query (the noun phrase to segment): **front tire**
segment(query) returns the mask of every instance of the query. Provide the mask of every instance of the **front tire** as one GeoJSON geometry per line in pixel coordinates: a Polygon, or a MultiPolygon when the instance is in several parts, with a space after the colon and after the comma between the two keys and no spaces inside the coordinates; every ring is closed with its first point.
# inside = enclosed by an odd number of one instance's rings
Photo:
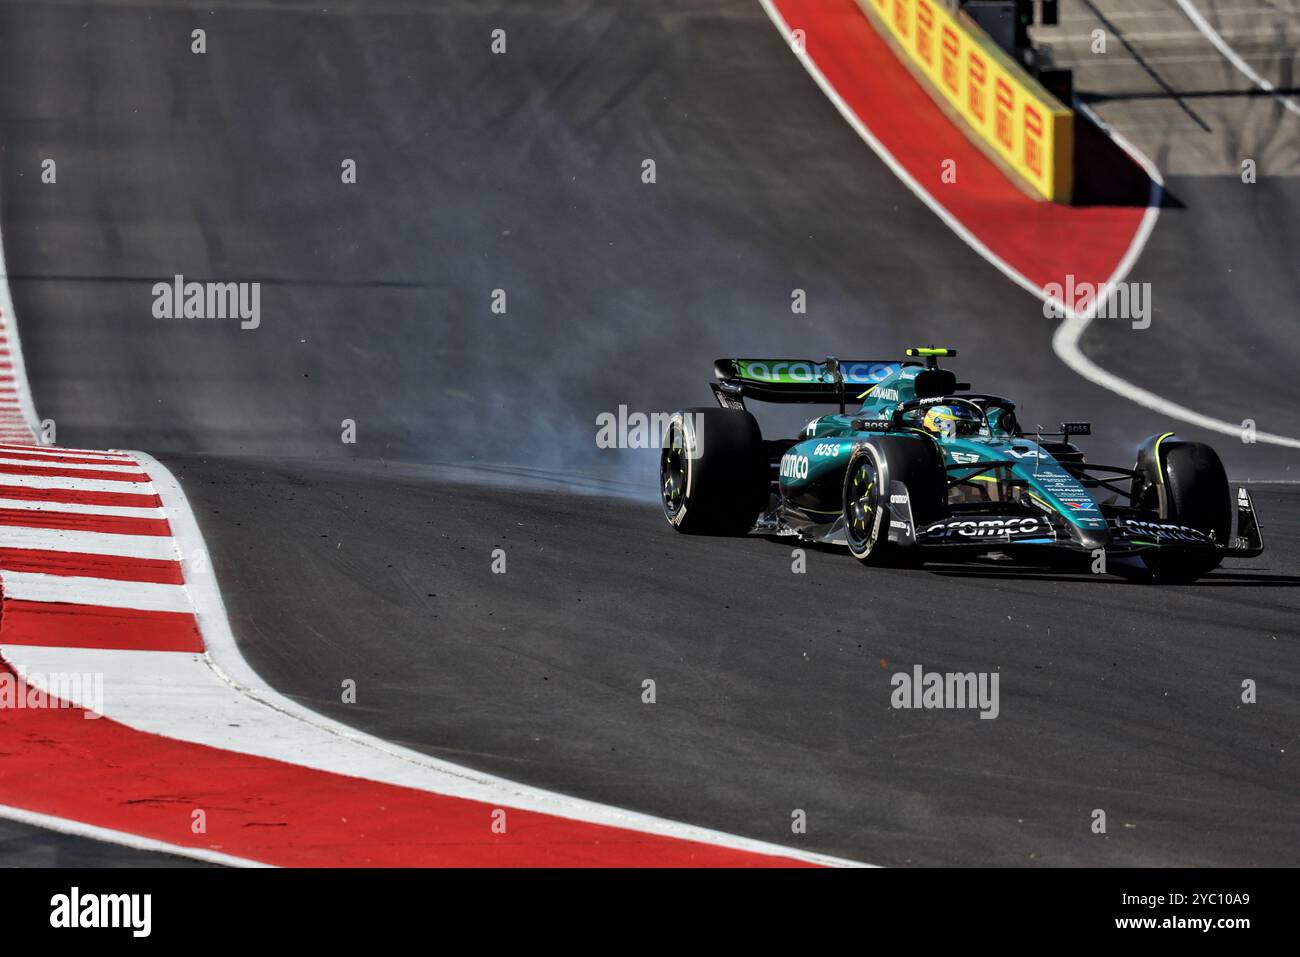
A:
{"type": "MultiPolygon", "coordinates": [[[[1209,536],[1222,547],[1228,546],[1231,526],[1231,507],[1227,477],[1221,461],[1212,448],[1202,443],[1188,442],[1167,442],[1160,450],[1162,476],[1149,475],[1150,467],[1140,464],[1141,484],[1136,491],[1142,504],[1158,508],[1162,519],[1196,529],[1209,536]],[[1163,476],[1163,495],[1158,484],[1163,476]]],[[[1143,561],[1155,582],[1188,583],[1207,574],[1221,564],[1222,552],[1203,549],[1181,549],[1175,546],[1165,546],[1143,553],[1143,561]]]]}
{"type": "Polygon", "coordinates": [[[851,553],[865,564],[915,566],[921,563],[919,546],[904,547],[889,541],[890,491],[893,482],[899,482],[906,488],[915,526],[918,530],[938,518],[946,501],[946,477],[932,443],[926,438],[880,436],[856,447],[846,468],[844,484],[844,515],[845,535],[851,553]]]}
{"type": "Polygon", "coordinates": [[[768,502],[769,492],[768,464],[759,426],[749,411],[717,408],[696,408],[677,411],[670,418],[662,452],[660,470],[661,498],[666,518],[680,533],[740,536],[750,531],[768,502]]]}

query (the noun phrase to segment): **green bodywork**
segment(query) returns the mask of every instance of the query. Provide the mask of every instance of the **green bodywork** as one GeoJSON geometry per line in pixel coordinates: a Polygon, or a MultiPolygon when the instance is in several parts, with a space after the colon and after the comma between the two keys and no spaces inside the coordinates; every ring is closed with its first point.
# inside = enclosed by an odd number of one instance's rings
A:
{"type": "MultiPolygon", "coordinates": [[[[893,433],[920,436],[936,445],[946,466],[969,464],[971,468],[950,470],[950,478],[980,482],[1017,484],[1047,513],[1058,515],[1073,529],[1069,535],[1082,545],[1103,545],[1109,540],[1107,520],[1089,490],[1058,464],[1057,459],[1034,440],[1014,434],[1002,425],[1010,410],[994,407],[989,409],[987,434],[948,438],[939,437],[918,428],[925,409],[913,410],[893,433]],[[1005,468],[981,471],[980,464],[995,461],[1013,463],[1005,468]]],[[[780,468],[780,488],[783,499],[797,499],[803,490],[828,482],[843,482],[843,473],[856,444],[882,432],[882,425],[900,404],[916,398],[915,380],[922,367],[897,365],[873,385],[863,385],[857,412],[821,416],[807,424],[800,440],[784,454],[780,468]],[[854,420],[864,420],[871,428],[854,428],[854,420]]]]}

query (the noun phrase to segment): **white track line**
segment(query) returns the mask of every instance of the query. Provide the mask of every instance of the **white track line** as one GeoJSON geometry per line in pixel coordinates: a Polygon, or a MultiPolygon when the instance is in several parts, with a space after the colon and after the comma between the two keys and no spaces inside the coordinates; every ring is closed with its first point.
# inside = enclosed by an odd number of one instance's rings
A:
{"type": "Polygon", "coordinates": [[[63,513],[153,519],[165,519],[165,514],[160,507],[110,506],[0,498],[0,510],[21,510],[48,513],[63,513]]]}
{"type": "Polygon", "coordinates": [[[69,835],[118,845],[142,851],[161,853],[232,867],[266,867],[263,863],[204,849],[172,844],[124,832],[96,826],[65,818],[30,811],[0,804],[0,818],[69,835]]]}
{"type": "Polygon", "coordinates": [[[108,492],[146,495],[155,493],[149,482],[126,482],[58,476],[30,475],[19,475],[0,471],[0,494],[5,487],[19,487],[43,490],[67,490],[89,492],[108,492]]]}
{"type": "MultiPolygon", "coordinates": [[[[1129,400],[1173,418],[1224,434],[1241,436],[1241,425],[1204,415],[1133,384],[1099,367],[1081,352],[1079,342],[1101,303],[1094,302],[1087,310],[1077,312],[1067,304],[1051,296],[991,250],[957,219],[904,168],[843,100],[802,46],[793,42],[791,29],[771,0],[758,0],[795,55],[846,121],[900,180],[960,238],[977,253],[1015,283],[1061,311],[1065,318],[1053,337],[1052,346],[1057,355],[1069,368],[1090,381],[1129,400]]],[[[1098,119],[1098,124],[1147,171],[1152,180],[1151,197],[1134,238],[1108,282],[1116,285],[1125,279],[1144,247],[1159,217],[1159,204],[1163,195],[1163,182],[1156,165],[1098,119]]],[[[1257,441],[1300,449],[1300,440],[1270,433],[1256,432],[1257,441]]]]}
{"type": "MultiPolygon", "coordinates": [[[[1092,319],[1099,303],[1081,315],[1065,309],[1066,316],[1052,338],[1054,351],[1070,368],[1083,377],[1144,407],[1214,432],[1241,437],[1242,425],[1205,415],[1180,405],[1125,380],[1103,369],[1085,355],[1080,347],[1080,341],[1092,319]]],[[[1143,246],[1156,220],[1155,212],[1163,196],[1163,178],[1155,164],[1123,136],[1111,128],[1085,104],[1076,100],[1075,108],[1087,115],[1136,161],[1144,168],[1152,182],[1152,195],[1141,226],[1143,246]]],[[[1292,448],[1300,448],[1300,440],[1267,432],[1255,432],[1256,441],[1292,448]]],[[[1127,274],[1141,248],[1136,242],[1116,272],[1117,278],[1127,274]]]]}
{"type": "MultiPolygon", "coordinates": [[[[109,473],[139,473],[139,466],[133,463],[111,464],[101,463],[63,462],[56,459],[46,459],[46,457],[26,459],[5,457],[0,453],[0,465],[17,466],[25,468],[48,469],[71,469],[109,473]]],[[[112,475],[106,475],[107,479],[112,475]]]]}
{"type": "Polygon", "coordinates": [[[60,603],[145,611],[190,613],[192,609],[185,587],[178,585],[12,571],[0,571],[6,599],[46,603],[60,603]]]}
{"type": "MultiPolygon", "coordinates": [[[[1295,115],[1300,116],[1300,105],[1277,89],[1275,85],[1256,71],[1231,47],[1193,4],[1188,0],[1175,0],[1186,16],[1230,64],[1257,86],[1278,100],[1284,107],[1295,115]]],[[[1275,36],[1275,32],[1267,35],[1275,36]]]]}
{"type": "Polygon", "coordinates": [[[26,445],[16,445],[4,443],[0,443],[0,454],[21,453],[25,455],[41,457],[64,457],[89,458],[109,462],[130,463],[130,457],[120,453],[108,452],[101,450],[92,450],[57,447],[41,447],[26,445]]]}
{"type": "Polygon", "coordinates": [[[0,335],[9,351],[8,361],[12,367],[12,387],[18,399],[18,408],[23,422],[30,431],[29,440],[37,444],[40,433],[40,422],[35,409],[26,375],[22,348],[10,291],[7,280],[7,271],[2,236],[0,236],[0,280],[0,335]]]}
{"type": "Polygon", "coordinates": [[[6,548],[13,548],[155,560],[180,560],[175,544],[168,535],[139,535],[60,528],[31,527],[5,525],[0,527],[0,540],[6,548]]]}
{"type": "Polygon", "coordinates": [[[1013,282],[1040,298],[1046,298],[1042,289],[988,247],[916,180],[875,136],[842,98],[801,44],[794,43],[791,29],[771,0],[758,0],[797,58],[845,120],[900,180],[955,233],[976,252],[1013,282]]]}

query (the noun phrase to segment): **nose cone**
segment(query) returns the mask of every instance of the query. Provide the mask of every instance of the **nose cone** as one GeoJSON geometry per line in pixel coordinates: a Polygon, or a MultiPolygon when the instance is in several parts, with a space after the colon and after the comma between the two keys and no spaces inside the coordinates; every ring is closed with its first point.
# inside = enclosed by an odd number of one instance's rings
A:
{"type": "Polygon", "coordinates": [[[1071,529],[1073,537],[1084,547],[1090,549],[1103,548],[1110,544],[1112,539],[1109,529],[1103,527],[1095,528],[1082,528],[1077,526],[1071,529]]]}

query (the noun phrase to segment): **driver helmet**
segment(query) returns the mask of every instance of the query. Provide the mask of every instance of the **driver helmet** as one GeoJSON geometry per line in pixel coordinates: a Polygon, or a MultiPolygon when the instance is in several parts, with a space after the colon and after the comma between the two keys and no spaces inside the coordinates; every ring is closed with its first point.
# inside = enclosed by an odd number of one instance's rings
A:
{"type": "Polygon", "coordinates": [[[944,439],[978,434],[980,427],[980,419],[973,410],[961,405],[940,405],[934,406],[927,410],[922,423],[923,428],[932,434],[944,439]]]}

